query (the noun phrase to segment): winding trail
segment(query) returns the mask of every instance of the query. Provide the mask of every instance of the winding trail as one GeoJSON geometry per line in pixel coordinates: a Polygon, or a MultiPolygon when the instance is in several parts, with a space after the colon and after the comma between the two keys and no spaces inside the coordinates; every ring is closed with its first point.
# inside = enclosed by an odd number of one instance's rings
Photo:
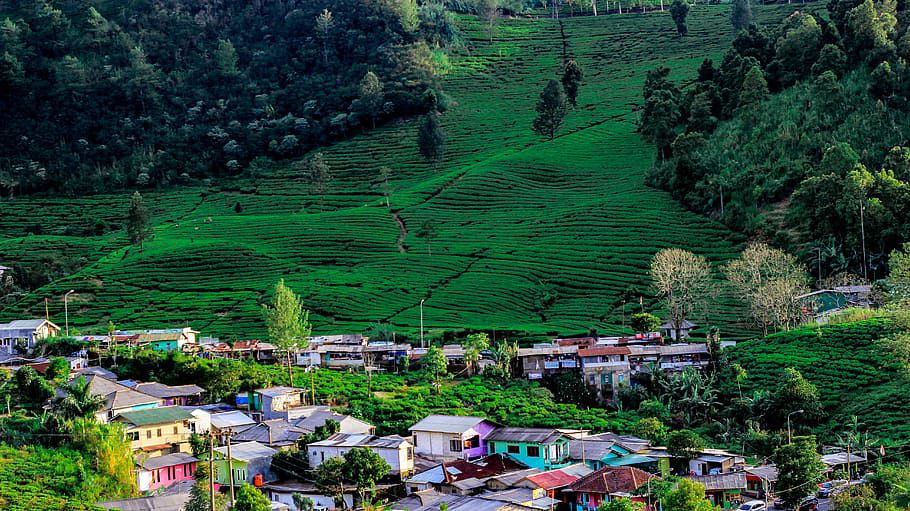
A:
{"type": "Polygon", "coordinates": [[[404,222],[397,211],[392,211],[391,214],[393,218],[397,224],[399,229],[399,235],[396,241],[397,246],[400,253],[407,253],[407,248],[404,242],[405,242],[408,232],[407,228],[404,222]]]}

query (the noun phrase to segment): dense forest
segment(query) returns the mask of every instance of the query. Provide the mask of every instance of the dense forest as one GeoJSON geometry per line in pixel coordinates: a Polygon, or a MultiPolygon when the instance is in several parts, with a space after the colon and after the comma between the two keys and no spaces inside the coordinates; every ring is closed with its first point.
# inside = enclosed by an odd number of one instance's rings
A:
{"type": "Polygon", "coordinates": [[[649,177],[651,184],[666,189],[691,208],[714,217],[733,227],[800,253],[819,279],[848,271],[870,279],[885,275],[887,254],[910,238],[910,115],[910,66],[910,34],[906,4],[892,1],[831,0],[825,13],[796,12],[779,26],[768,28],[750,23],[748,8],[734,8],[733,23],[742,28],[719,64],[706,59],[695,82],[682,86],[673,82],[666,67],[651,71],[645,86],[640,131],[644,138],[656,144],[659,150],[649,177]]]}
{"type": "Polygon", "coordinates": [[[451,16],[441,3],[406,0],[334,0],[325,3],[295,0],[273,2],[225,0],[137,0],[126,3],[95,0],[13,0],[0,3],[0,193],[7,195],[40,192],[82,193],[128,187],[158,187],[243,172],[254,157],[287,158],[397,117],[425,111],[425,94],[446,64],[445,47],[457,39],[451,16]]]}

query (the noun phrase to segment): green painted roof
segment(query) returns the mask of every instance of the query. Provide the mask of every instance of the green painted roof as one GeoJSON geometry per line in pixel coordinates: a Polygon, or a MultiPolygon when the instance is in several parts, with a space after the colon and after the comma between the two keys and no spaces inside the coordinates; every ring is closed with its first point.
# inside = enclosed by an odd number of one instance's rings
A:
{"type": "Polygon", "coordinates": [[[630,454],[630,455],[621,457],[617,459],[612,459],[604,460],[604,464],[611,466],[624,466],[657,462],[657,459],[638,454],[630,454]]]}
{"type": "Polygon", "coordinates": [[[176,422],[174,421],[193,419],[192,415],[180,407],[176,406],[169,407],[153,408],[126,412],[122,412],[119,417],[128,422],[137,426],[176,422]]]}

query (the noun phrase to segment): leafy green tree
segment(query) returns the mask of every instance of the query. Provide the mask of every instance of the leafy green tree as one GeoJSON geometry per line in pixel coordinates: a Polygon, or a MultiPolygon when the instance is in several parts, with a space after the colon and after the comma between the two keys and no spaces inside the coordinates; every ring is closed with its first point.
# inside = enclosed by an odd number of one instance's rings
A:
{"type": "Polygon", "coordinates": [[[655,332],[660,326],[661,322],[659,318],[653,314],[644,312],[646,313],[636,313],[631,316],[630,324],[634,331],[640,333],[644,333],[655,332]]]}
{"type": "Polygon", "coordinates": [[[38,375],[36,371],[30,366],[24,366],[17,370],[13,379],[14,385],[14,393],[20,406],[28,408],[35,408],[40,406],[52,396],[53,392],[52,388],[46,380],[38,375]]]}
{"type": "Polygon", "coordinates": [[[412,33],[417,31],[419,27],[419,23],[418,8],[416,0],[399,0],[398,5],[399,21],[404,31],[408,33],[412,33]]]}
{"type": "Polygon", "coordinates": [[[644,502],[633,501],[629,498],[619,497],[612,497],[607,501],[602,503],[597,507],[596,511],[642,511],[646,508],[644,502]]]}
{"type": "Polygon", "coordinates": [[[491,354],[495,362],[499,372],[503,377],[507,378],[511,376],[513,360],[518,356],[518,346],[517,342],[510,342],[507,340],[500,340],[493,344],[491,348],[491,354]]]}
{"type": "Polygon", "coordinates": [[[666,437],[668,433],[667,427],[662,422],[656,418],[650,417],[646,417],[639,420],[633,428],[633,434],[641,438],[647,439],[656,445],[661,443],[666,437]]]}
{"type": "Polygon", "coordinates": [[[390,168],[386,166],[382,166],[379,170],[379,175],[380,181],[379,185],[386,202],[387,208],[390,208],[390,200],[393,190],[390,180],[392,172],[390,168]]]}
{"type": "Polygon", "coordinates": [[[325,197],[329,184],[333,178],[330,166],[328,165],[322,152],[316,152],[306,163],[305,169],[308,182],[312,193],[320,197],[320,213],[324,210],[325,197]]]}
{"type": "Polygon", "coordinates": [[[495,33],[495,25],[498,18],[499,10],[498,0],[476,0],[476,10],[481,19],[486,23],[488,35],[492,44],[495,33]]]}
{"type": "Polygon", "coordinates": [[[766,417],[772,427],[786,427],[786,417],[792,412],[803,411],[795,414],[791,417],[791,424],[811,423],[822,417],[822,407],[819,393],[815,385],[806,379],[797,369],[791,367],[784,370],[773,394],[772,401],[766,417]]]}
{"type": "Polygon", "coordinates": [[[583,78],[583,71],[581,67],[575,59],[572,59],[567,62],[562,78],[562,82],[565,94],[569,102],[573,107],[577,106],[577,97],[583,78]]]}
{"type": "Polygon", "coordinates": [[[421,365],[426,373],[432,378],[433,383],[436,388],[437,394],[441,392],[441,378],[447,374],[447,370],[448,362],[446,357],[442,350],[434,345],[429,347],[428,351],[421,359],[421,365]]]}
{"type": "Polygon", "coordinates": [[[879,61],[888,55],[894,48],[893,36],[897,25],[896,12],[896,2],[885,1],[877,2],[866,0],[847,13],[844,34],[844,45],[848,52],[858,60],[867,59],[873,62],[879,61]]]}
{"type": "Polygon", "coordinates": [[[63,396],[56,398],[53,404],[55,412],[67,420],[79,418],[94,419],[96,414],[102,410],[106,402],[105,396],[100,395],[96,395],[91,392],[91,388],[84,376],[83,376],[65,383],[62,387],[63,396]]]}
{"type": "Polygon", "coordinates": [[[432,239],[436,237],[438,233],[435,220],[429,219],[425,219],[416,233],[417,237],[425,239],[427,244],[427,251],[429,256],[432,256],[431,245],[432,239]]]}
{"type": "Polygon", "coordinates": [[[534,132],[547,137],[552,141],[557,133],[563,125],[567,112],[567,107],[565,95],[559,83],[555,80],[550,80],[541,94],[535,109],[538,114],[534,120],[532,127],[534,132]]]}
{"type": "Polygon", "coordinates": [[[468,335],[463,345],[465,361],[469,375],[474,374],[481,356],[481,352],[488,350],[490,346],[489,337],[486,333],[479,333],[468,335]]]}
{"type": "Polygon", "coordinates": [[[683,459],[688,461],[699,455],[704,450],[706,445],[704,439],[694,431],[684,429],[670,433],[667,437],[667,452],[672,456],[683,459]]]}
{"type": "Polygon", "coordinates": [[[746,74],[742,86],[740,94],[740,107],[754,112],[757,106],[768,97],[768,85],[763,72],[759,66],[753,66],[746,74]]]}
{"type": "MultiPolygon", "coordinates": [[[[382,113],[384,97],[383,86],[377,75],[373,71],[368,71],[360,83],[359,90],[360,95],[359,99],[361,107],[370,118],[373,128],[376,128],[376,117],[382,113]]],[[[409,0],[412,4],[413,0],[409,0]]]]}
{"type": "Polygon", "coordinates": [[[235,501],[230,511],[271,511],[271,502],[263,493],[253,486],[245,482],[237,491],[235,501]]]}
{"type": "Polygon", "coordinates": [[[687,17],[690,7],[686,0],[673,0],[670,6],[669,10],[676,27],[677,32],[680,37],[686,36],[688,32],[687,17]]]}
{"type": "Polygon", "coordinates": [[[285,352],[290,386],[293,386],[293,366],[291,358],[291,350],[307,347],[307,338],[310,334],[309,311],[304,310],[300,298],[280,279],[276,284],[271,304],[263,306],[270,341],[277,347],[285,352]]]}
{"type": "Polygon", "coordinates": [[[139,244],[140,252],[143,248],[143,241],[152,235],[153,229],[150,223],[150,216],[148,211],[144,204],[143,199],[140,193],[136,190],[131,198],[127,221],[127,233],[132,244],[139,244]]]}
{"type": "Polygon", "coordinates": [[[910,243],[906,243],[900,247],[890,252],[888,260],[888,266],[890,271],[889,276],[885,283],[887,291],[887,300],[892,303],[899,304],[906,303],[910,298],[910,243]]]}
{"type": "Polygon", "coordinates": [[[786,19],[780,34],[775,44],[775,53],[773,65],[775,72],[770,74],[776,77],[776,81],[787,86],[808,75],[812,65],[817,61],[823,40],[822,30],[816,19],[811,15],[803,13],[795,13],[786,19]]]}
{"type": "Polygon", "coordinates": [[[70,372],[70,367],[68,361],[62,357],[54,357],[50,362],[45,372],[45,379],[51,381],[62,382],[68,379],[70,372]]]}
{"type": "Polygon", "coordinates": [[[221,76],[225,78],[234,78],[240,74],[238,66],[238,59],[235,48],[231,41],[226,39],[221,39],[218,43],[217,47],[214,53],[214,60],[216,68],[221,76]]]}
{"type": "Polygon", "coordinates": [[[775,450],[773,458],[778,470],[778,478],[775,486],[780,489],[777,493],[787,506],[794,507],[800,502],[807,492],[806,488],[812,488],[823,479],[823,472],[825,467],[816,449],[815,436],[804,436],[802,437],[793,437],[793,442],[779,447],[775,450]]]}
{"type": "Polygon", "coordinates": [[[640,403],[638,410],[639,416],[646,418],[654,418],[663,423],[667,423],[671,417],[671,412],[664,403],[656,399],[648,399],[640,403]]]}
{"type": "Polygon", "coordinates": [[[739,31],[747,29],[752,24],[752,13],[750,0],[734,0],[731,15],[731,21],[734,31],[739,31]]]}
{"type": "Polygon", "coordinates": [[[835,44],[825,44],[821,49],[818,59],[812,67],[812,74],[817,76],[827,71],[833,72],[838,77],[842,77],[847,67],[847,56],[840,47],[835,44]]]}
{"type": "Polygon", "coordinates": [[[314,501],[310,498],[302,494],[296,492],[292,494],[292,499],[296,508],[296,511],[313,511],[315,505],[314,501]]]}
{"type": "Polygon", "coordinates": [[[224,511],[227,506],[225,496],[219,492],[215,492],[215,499],[214,506],[212,506],[209,484],[209,470],[208,463],[203,462],[199,462],[194,476],[195,482],[189,493],[189,499],[185,505],[184,511],[209,511],[214,508],[217,511],[224,511]]]}
{"type": "Polygon", "coordinates": [[[639,131],[644,140],[655,145],[661,160],[667,159],[668,151],[670,145],[676,137],[676,127],[680,118],[680,93],[676,86],[668,80],[669,69],[662,66],[648,72],[643,89],[644,104],[639,122],[639,131]]]}
{"type": "Polygon", "coordinates": [[[705,488],[704,484],[688,479],[683,478],[678,480],[676,488],[670,491],[663,500],[664,509],[676,511],[711,511],[715,508],[706,498],[705,488]]]}
{"type": "Polygon", "coordinates": [[[439,121],[439,113],[432,111],[425,115],[419,127],[417,135],[417,146],[422,157],[433,164],[434,171],[438,168],[439,163],[443,160],[445,153],[446,139],[446,135],[439,121]]]}
{"type": "Polygon", "coordinates": [[[334,457],[324,461],[313,471],[312,475],[314,483],[317,489],[324,494],[332,498],[338,508],[346,508],[343,497],[344,493],[344,484],[346,468],[346,461],[340,457],[334,457]]]}
{"type": "Polygon", "coordinates": [[[368,495],[372,493],[377,482],[389,474],[391,467],[380,455],[368,448],[352,449],[344,454],[344,477],[355,484],[361,502],[367,501],[368,495]]]}

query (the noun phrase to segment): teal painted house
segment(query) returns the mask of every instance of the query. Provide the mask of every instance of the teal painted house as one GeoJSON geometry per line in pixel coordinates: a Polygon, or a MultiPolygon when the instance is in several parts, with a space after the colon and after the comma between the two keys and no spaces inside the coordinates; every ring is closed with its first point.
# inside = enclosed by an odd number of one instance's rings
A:
{"type": "Polygon", "coordinates": [[[558,431],[551,429],[503,427],[492,431],[486,438],[488,454],[500,454],[507,455],[531,468],[546,470],[556,469],[570,464],[569,453],[569,438],[558,431]]]}

